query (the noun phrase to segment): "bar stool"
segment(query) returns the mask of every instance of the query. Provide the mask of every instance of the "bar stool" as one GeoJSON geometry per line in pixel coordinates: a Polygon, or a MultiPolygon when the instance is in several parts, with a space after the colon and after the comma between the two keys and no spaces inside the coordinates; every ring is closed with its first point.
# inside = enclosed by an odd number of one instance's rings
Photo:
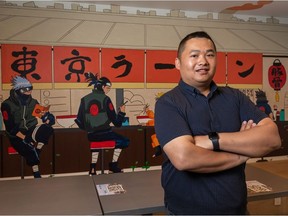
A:
{"type": "Polygon", "coordinates": [[[100,150],[101,156],[101,174],[104,174],[104,154],[106,149],[114,149],[116,144],[116,141],[114,140],[110,140],[106,141],[94,141],[90,142],[90,150],[100,150]]]}
{"type": "MultiPolygon", "coordinates": [[[[24,179],[24,158],[23,156],[19,156],[21,157],[21,179],[24,179]]],[[[11,146],[9,146],[8,149],[8,155],[18,155],[19,153],[11,146]]]]}

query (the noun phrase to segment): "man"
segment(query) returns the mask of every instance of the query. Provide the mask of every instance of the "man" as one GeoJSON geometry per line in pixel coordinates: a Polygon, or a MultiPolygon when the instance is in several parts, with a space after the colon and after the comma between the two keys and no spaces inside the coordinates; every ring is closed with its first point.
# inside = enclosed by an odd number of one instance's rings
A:
{"type": "MultiPolygon", "coordinates": [[[[89,141],[99,141],[116,140],[116,145],[114,151],[112,162],[109,163],[109,171],[115,173],[122,172],[121,168],[118,167],[118,159],[120,155],[121,151],[129,145],[129,139],[118,134],[114,132],[110,126],[111,122],[117,127],[121,127],[125,116],[125,105],[120,106],[118,114],[116,114],[114,107],[110,98],[106,95],[110,90],[112,85],[109,79],[105,77],[98,78],[91,73],[86,74],[87,81],[90,81],[89,86],[93,85],[94,87],[91,93],[81,98],[81,102],[79,108],[77,118],[75,121],[79,128],[87,131],[87,136],[89,141]]],[[[89,174],[92,175],[96,175],[96,165],[98,158],[99,150],[92,150],[92,157],[89,174]]]]}
{"type": "Polygon", "coordinates": [[[245,175],[245,163],[251,157],[260,157],[280,147],[281,142],[276,124],[262,112],[240,91],[227,87],[218,87],[213,80],[216,69],[216,47],[210,36],[205,32],[195,32],[186,36],[179,44],[177,57],[175,61],[176,68],[180,71],[181,79],[177,87],[166,93],[157,101],[155,111],[155,128],[158,140],[167,158],[162,166],[162,183],[165,193],[164,199],[167,210],[172,214],[216,214],[221,215],[246,214],[247,194],[245,175]]]}
{"type": "Polygon", "coordinates": [[[12,85],[13,87],[10,92],[10,97],[3,102],[1,106],[1,110],[5,126],[6,131],[8,135],[10,142],[14,149],[22,156],[26,159],[27,165],[32,167],[34,178],[42,178],[39,170],[39,166],[40,161],[39,157],[41,150],[43,146],[48,144],[49,138],[53,133],[53,129],[52,127],[55,123],[55,118],[50,112],[39,113],[40,118],[41,117],[43,124],[38,125],[37,117],[33,114],[36,105],[39,104],[37,100],[31,97],[33,87],[31,83],[25,78],[20,76],[15,76],[12,80],[12,85]]]}

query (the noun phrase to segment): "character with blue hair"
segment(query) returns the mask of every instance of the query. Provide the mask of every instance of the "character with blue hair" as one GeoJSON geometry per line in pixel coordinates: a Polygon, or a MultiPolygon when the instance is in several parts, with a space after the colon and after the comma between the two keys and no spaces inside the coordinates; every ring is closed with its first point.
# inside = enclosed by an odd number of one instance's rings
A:
{"type": "Polygon", "coordinates": [[[20,76],[16,76],[12,78],[12,87],[9,98],[4,101],[1,106],[1,110],[6,131],[12,146],[19,154],[25,158],[27,165],[32,167],[34,178],[42,178],[39,169],[39,165],[40,161],[39,156],[43,146],[48,144],[49,138],[53,133],[53,127],[51,126],[55,124],[55,119],[54,115],[49,112],[40,113],[43,124],[38,124],[38,119],[33,113],[37,104],[39,104],[37,100],[32,97],[32,93],[33,87],[31,83],[25,78],[20,76]]]}

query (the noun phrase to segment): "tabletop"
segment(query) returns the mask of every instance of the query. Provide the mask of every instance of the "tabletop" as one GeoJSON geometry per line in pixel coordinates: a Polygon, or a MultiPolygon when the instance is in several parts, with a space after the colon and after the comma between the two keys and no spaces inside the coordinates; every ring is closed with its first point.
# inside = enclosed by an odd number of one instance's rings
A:
{"type": "MultiPolygon", "coordinates": [[[[164,192],[161,186],[161,170],[149,170],[143,171],[97,175],[91,177],[87,175],[59,177],[51,177],[38,179],[6,180],[0,181],[0,214],[15,215],[19,214],[26,215],[87,215],[116,214],[127,214],[132,215],[160,213],[165,213],[164,202],[164,192]],[[103,186],[110,186],[123,189],[119,194],[109,195],[100,193],[98,189],[103,186]]],[[[248,201],[253,201],[288,196],[288,179],[256,167],[247,163],[246,170],[246,181],[258,181],[272,190],[268,192],[248,193],[248,201]]]]}
{"type": "Polygon", "coordinates": [[[282,177],[273,173],[269,172],[268,172],[263,169],[258,168],[252,165],[247,164],[246,169],[246,181],[250,181],[255,180],[265,185],[269,188],[271,188],[271,191],[267,192],[263,192],[248,194],[248,201],[253,201],[281,197],[288,196],[288,179],[282,177]]]}
{"type": "Polygon", "coordinates": [[[164,195],[160,180],[161,178],[161,170],[152,170],[150,171],[142,171],[126,173],[119,173],[107,175],[98,175],[93,177],[95,185],[112,184],[120,184],[126,192],[114,195],[107,195],[99,196],[100,201],[103,209],[104,214],[147,214],[165,211],[163,199],[164,195]]]}
{"type": "Polygon", "coordinates": [[[53,177],[37,179],[9,180],[0,181],[0,214],[19,215],[97,215],[102,214],[102,212],[92,177],[88,176],[68,176],[64,177],[53,177]]]}
{"type": "MultiPolygon", "coordinates": [[[[152,171],[145,171],[125,173],[119,173],[111,175],[98,175],[93,178],[95,185],[107,185],[117,184],[122,186],[125,192],[113,195],[100,195],[99,199],[103,209],[104,214],[149,214],[157,212],[165,212],[163,197],[164,199],[164,192],[161,186],[161,170],[154,170],[152,171]]],[[[245,172],[247,181],[257,181],[272,189],[268,192],[248,193],[248,201],[253,201],[288,196],[288,179],[283,178],[274,174],[247,164],[245,172]]]]}

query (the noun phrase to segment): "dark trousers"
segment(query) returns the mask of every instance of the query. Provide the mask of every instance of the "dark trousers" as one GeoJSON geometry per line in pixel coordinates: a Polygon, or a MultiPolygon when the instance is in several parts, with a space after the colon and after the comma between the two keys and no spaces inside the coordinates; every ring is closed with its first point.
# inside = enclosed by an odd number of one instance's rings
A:
{"type": "Polygon", "coordinates": [[[115,148],[123,149],[128,147],[129,146],[130,140],[127,138],[110,130],[111,131],[103,132],[92,132],[87,134],[87,137],[89,141],[100,141],[115,140],[116,142],[115,148]]]}
{"type": "Polygon", "coordinates": [[[52,127],[45,124],[44,124],[39,127],[34,127],[27,131],[26,137],[30,137],[28,142],[24,142],[21,138],[17,137],[10,137],[10,142],[12,146],[20,155],[24,157],[28,166],[31,166],[38,165],[40,162],[39,156],[33,143],[36,142],[40,142],[47,146],[49,139],[49,137],[53,134],[53,130],[54,131],[52,127]],[[36,138],[32,139],[32,135],[33,131],[36,132],[35,133],[35,137],[36,138]]]}

